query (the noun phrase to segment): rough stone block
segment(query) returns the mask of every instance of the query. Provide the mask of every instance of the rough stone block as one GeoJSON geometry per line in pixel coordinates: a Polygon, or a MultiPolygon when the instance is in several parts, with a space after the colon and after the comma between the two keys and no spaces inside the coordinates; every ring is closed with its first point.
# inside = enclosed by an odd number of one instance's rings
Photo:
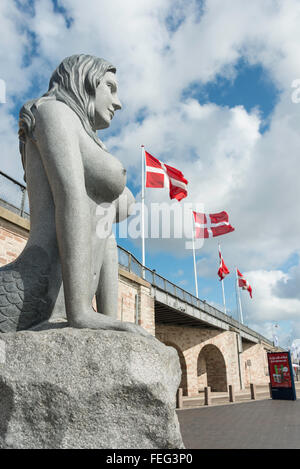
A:
{"type": "Polygon", "coordinates": [[[138,448],[183,448],[179,425],[175,410],[176,394],[180,381],[181,373],[177,351],[160,343],[157,339],[138,336],[127,332],[105,331],[85,329],[62,328],[49,330],[8,333],[1,334],[0,338],[5,344],[5,363],[0,363],[0,448],[108,448],[113,449],[138,448]]]}

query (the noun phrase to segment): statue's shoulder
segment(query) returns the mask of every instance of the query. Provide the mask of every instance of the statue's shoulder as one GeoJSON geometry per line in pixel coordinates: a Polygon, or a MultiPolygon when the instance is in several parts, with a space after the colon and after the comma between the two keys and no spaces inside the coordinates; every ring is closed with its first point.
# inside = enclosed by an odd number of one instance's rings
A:
{"type": "Polygon", "coordinates": [[[75,112],[67,105],[63,102],[52,99],[43,99],[36,103],[33,110],[37,126],[46,126],[55,124],[55,126],[60,125],[63,123],[78,129],[79,119],[75,112]]]}

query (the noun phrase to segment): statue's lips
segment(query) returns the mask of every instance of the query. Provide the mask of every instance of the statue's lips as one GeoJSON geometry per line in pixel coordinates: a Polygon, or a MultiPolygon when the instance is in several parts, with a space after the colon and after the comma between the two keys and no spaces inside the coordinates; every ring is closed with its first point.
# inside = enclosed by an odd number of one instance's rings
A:
{"type": "Polygon", "coordinates": [[[111,115],[111,120],[114,116],[114,111],[113,111],[109,109],[107,110],[109,111],[111,115]]]}

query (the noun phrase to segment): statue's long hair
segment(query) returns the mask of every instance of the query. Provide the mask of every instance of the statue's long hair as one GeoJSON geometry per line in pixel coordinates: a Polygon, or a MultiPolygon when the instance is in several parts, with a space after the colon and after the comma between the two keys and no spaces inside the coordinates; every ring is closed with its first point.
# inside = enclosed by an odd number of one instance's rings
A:
{"type": "Polygon", "coordinates": [[[65,58],[53,73],[50,80],[48,92],[41,97],[37,99],[29,101],[21,108],[19,115],[19,134],[20,150],[23,166],[25,170],[25,160],[26,156],[25,147],[27,139],[34,139],[35,118],[32,109],[42,102],[50,99],[60,101],[66,104],[77,114],[81,121],[84,128],[88,134],[101,148],[106,149],[102,141],[98,138],[95,127],[95,101],[96,89],[99,84],[101,79],[107,71],[115,73],[117,69],[104,59],[98,58],[90,55],[80,54],[65,58]]]}

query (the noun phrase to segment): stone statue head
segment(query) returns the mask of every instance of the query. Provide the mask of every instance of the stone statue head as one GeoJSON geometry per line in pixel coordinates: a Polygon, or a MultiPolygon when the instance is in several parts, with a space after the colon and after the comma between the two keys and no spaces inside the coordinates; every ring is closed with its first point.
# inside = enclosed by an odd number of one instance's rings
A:
{"type": "Polygon", "coordinates": [[[97,135],[95,125],[95,105],[96,89],[101,80],[108,71],[114,73],[116,72],[116,68],[104,59],[89,55],[81,54],[68,57],[63,60],[53,73],[50,80],[48,91],[41,97],[37,99],[29,101],[21,108],[19,116],[19,128],[20,150],[24,167],[25,150],[24,146],[27,138],[35,139],[33,133],[35,125],[35,119],[31,109],[37,106],[45,100],[54,99],[62,102],[69,106],[79,117],[85,130],[96,143],[104,149],[106,148],[97,135]]]}
{"type": "Polygon", "coordinates": [[[82,121],[88,121],[90,127],[95,133],[95,102],[96,90],[101,80],[108,71],[115,73],[117,69],[103,59],[88,55],[80,54],[82,55],[75,55],[65,58],[53,73],[49,85],[49,89],[45,96],[55,96],[57,100],[62,101],[74,110],[78,114],[82,121]]]}

